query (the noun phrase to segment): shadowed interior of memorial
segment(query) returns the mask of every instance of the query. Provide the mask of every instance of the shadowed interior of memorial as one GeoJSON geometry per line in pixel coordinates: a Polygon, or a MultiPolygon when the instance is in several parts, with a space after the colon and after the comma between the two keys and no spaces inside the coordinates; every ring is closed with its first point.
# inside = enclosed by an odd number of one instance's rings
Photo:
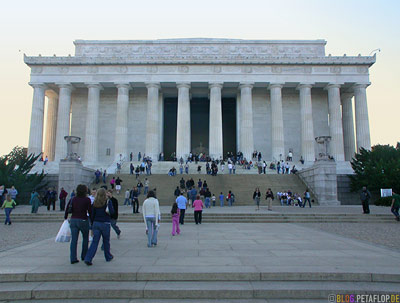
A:
{"type": "Polygon", "coordinates": [[[237,142],[236,141],[236,99],[234,98],[222,98],[222,118],[223,140],[223,153],[225,157],[228,152],[234,153],[237,151],[236,146],[237,142]]]}
{"type": "Polygon", "coordinates": [[[163,139],[164,137],[163,145],[164,149],[163,149],[166,160],[172,160],[172,155],[176,150],[176,146],[177,124],[177,98],[164,98],[164,124],[163,128],[164,134],[163,139]]]}

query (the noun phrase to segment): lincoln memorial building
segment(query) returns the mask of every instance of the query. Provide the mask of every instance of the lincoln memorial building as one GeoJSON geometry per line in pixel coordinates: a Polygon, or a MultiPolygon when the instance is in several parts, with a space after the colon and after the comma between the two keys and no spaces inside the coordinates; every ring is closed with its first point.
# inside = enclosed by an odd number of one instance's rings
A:
{"type": "Polygon", "coordinates": [[[81,137],[79,152],[83,162],[90,165],[107,165],[140,152],[157,161],[159,153],[163,152],[167,161],[175,151],[177,158],[187,157],[190,152],[203,152],[217,159],[229,152],[241,151],[249,160],[254,150],[261,152],[265,161],[284,159],[290,150],[293,154],[293,162],[302,158],[307,162],[314,161],[319,151],[314,137],[331,135],[330,154],[337,162],[349,161],[358,149],[371,149],[366,90],[369,84],[369,68],[375,61],[375,56],[332,56],[325,53],[326,40],[252,40],[218,39],[168,39],[163,40],[129,40],[119,41],[75,40],[75,56],[25,56],[24,61],[31,69],[30,85],[34,88],[28,152],[48,156],[50,161],[58,161],[66,156],[66,143],[63,136],[71,135],[81,137]]]}

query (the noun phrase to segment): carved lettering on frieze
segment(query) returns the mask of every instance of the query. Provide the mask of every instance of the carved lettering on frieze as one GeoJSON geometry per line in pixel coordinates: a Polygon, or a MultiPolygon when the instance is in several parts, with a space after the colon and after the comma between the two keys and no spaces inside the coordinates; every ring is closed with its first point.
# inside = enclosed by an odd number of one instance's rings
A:
{"type": "Polygon", "coordinates": [[[241,70],[242,70],[242,73],[252,73],[252,71],[253,71],[251,66],[243,66],[241,70]]]}
{"type": "Polygon", "coordinates": [[[147,72],[152,73],[157,73],[158,69],[158,67],[156,66],[149,66],[146,68],[147,72]]]}
{"type": "Polygon", "coordinates": [[[273,66],[272,69],[272,73],[281,73],[282,72],[282,68],[279,66],[273,66]]]}
{"type": "Polygon", "coordinates": [[[189,71],[189,67],[187,66],[179,66],[178,69],[179,72],[184,73],[188,73],[189,71]]]}
{"type": "Polygon", "coordinates": [[[215,73],[221,73],[222,69],[221,66],[214,66],[213,71],[215,73]]]}
{"type": "Polygon", "coordinates": [[[119,66],[118,68],[118,72],[121,73],[127,73],[128,69],[127,66],[119,66]]]}
{"type": "Polygon", "coordinates": [[[333,66],[335,67],[330,67],[330,72],[333,73],[337,74],[341,73],[341,67],[337,66],[333,66]]]}
{"type": "Polygon", "coordinates": [[[303,68],[304,72],[304,73],[309,74],[313,73],[312,72],[312,67],[311,66],[307,66],[303,68]]]}

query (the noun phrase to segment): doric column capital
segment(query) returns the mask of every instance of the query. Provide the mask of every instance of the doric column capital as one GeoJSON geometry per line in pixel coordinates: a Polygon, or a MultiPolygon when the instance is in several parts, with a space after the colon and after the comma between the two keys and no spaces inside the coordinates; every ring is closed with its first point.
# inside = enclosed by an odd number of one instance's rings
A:
{"type": "Polygon", "coordinates": [[[211,89],[215,87],[218,88],[222,89],[223,85],[223,82],[210,82],[209,85],[209,89],[211,89]]]}
{"type": "Polygon", "coordinates": [[[97,88],[101,90],[103,90],[104,89],[102,85],[99,83],[93,82],[89,82],[91,83],[85,83],[85,84],[89,90],[89,88],[97,88]]]}
{"type": "Polygon", "coordinates": [[[45,95],[49,98],[58,98],[58,94],[53,90],[51,89],[49,89],[45,91],[45,95]]]}
{"type": "Polygon", "coordinates": [[[352,87],[354,91],[358,89],[365,89],[371,84],[369,83],[358,83],[354,85],[352,86],[354,87],[352,87]]]}
{"type": "Polygon", "coordinates": [[[41,83],[29,82],[29,85],[34,88],[40,88],[44,90],[48,89],[47,88],[47,85],[43,83],[41,83]]]}
{"type": "Polygon", "coordinates": [[[145,84],[147,89],[151,88],[155,88],[160,89],[161,87],[160,83],[158,82],[146,82],[145,84]]]}
{"type": "Polygon", "coordinates": [[[339,89],[341,88],[341,84],[331,83],[329,83],[324,89],[326,90],[334,88],[339,88],[339,89]]]}
{"type": "Polygon", "coordinates": [[[61,88],[70,90],[70,91],[74,90],[74,87],[70,84],[72,83],[56,83],[57,86],[61,89],[61,88]]]}
{"type": "Polygon", "coordinates": [[[239,84],[239,88],[241,89],[244,88],[248,88],[252,89],[254,85],[254,83],[252,82],[242,82],[239,84]]]}
{"type": "Polygon", "coordinates": [[[282,89],[284,85],[283,83],[270,83],[268,87],[270,90],[274,88],[278,88],[282,89]]]}
{"type": "Polygon", "coordinates": [[[191,87],[191,86],[190,82],[180,82],[176,83],[176,85],[178,89],[181,88],[186,88],[190,89],[191,87]]]}
{"type": "Polygon", "coordinates": [[[306,88],[311,89],[314,85],[316,83],[301,83],[297,85],[296,89],[299,90],[306,88]]]}
{"type": "Polygon", "coordinates": [[[132,88],[130,84],[128,83],[114,83],[118,89],[126,89],[130,90],[132,88]]]}

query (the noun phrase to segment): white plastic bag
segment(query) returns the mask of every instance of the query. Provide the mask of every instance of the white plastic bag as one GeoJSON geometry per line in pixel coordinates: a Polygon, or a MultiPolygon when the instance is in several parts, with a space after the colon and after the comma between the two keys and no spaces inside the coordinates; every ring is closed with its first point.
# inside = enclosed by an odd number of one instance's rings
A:
{"type": "Polygon", "coordinates": [[[61,226],[59,231],[55,239],[55,242],[69,242],[71,239],[71,232],[70,225],[68,220],[65,220],[61,226]]]}

